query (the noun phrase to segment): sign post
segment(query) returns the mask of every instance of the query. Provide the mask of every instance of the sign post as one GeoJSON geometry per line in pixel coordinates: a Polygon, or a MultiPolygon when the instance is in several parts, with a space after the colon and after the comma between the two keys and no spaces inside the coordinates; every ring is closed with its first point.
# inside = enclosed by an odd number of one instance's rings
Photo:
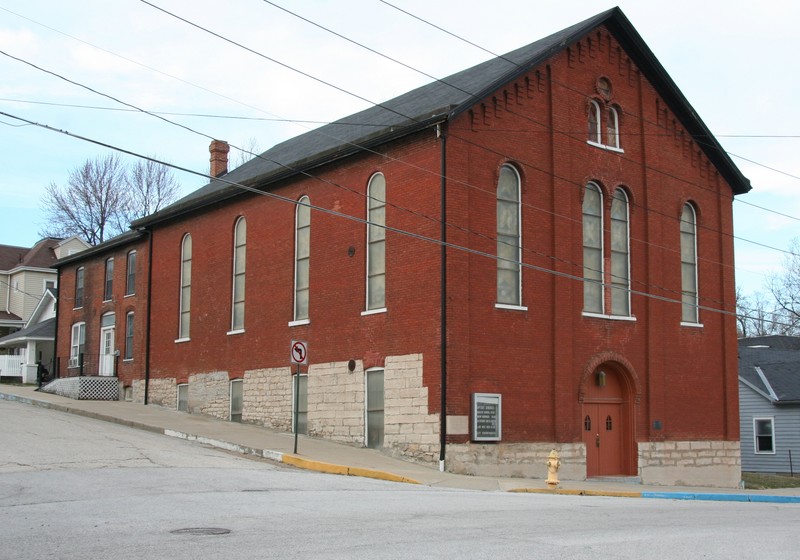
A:
{"type": "Polygon", "coordinates": [[[299,392],[300,386],[299,382],[300,372],[300,365],[308,365],[308,345],[306,341],[292,340],[290,350],[290,357],[291,363],[297,365],[297,369],[294,378],[294,444],[293,454],[297,454],[299,423],[299,392]]]}

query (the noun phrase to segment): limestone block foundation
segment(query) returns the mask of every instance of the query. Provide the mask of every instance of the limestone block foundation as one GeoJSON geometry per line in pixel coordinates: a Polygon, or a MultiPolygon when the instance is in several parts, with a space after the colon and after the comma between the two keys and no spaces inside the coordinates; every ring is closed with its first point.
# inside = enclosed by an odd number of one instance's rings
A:
{"type": "Polygon", "coordinates": [[[449,472],[479,476],[512,477],[543,479],[547,478],[547,463],[550,452],[555,449],[559,453],[561,464],[558,477],[562,480],[586,480],[586,457],[584,443],[545,443],[541,442],[517,443],[481,443],[472,442],[463,444],[447,444],[445,468],[449,472]]]}
{"type": "Polygon", "coordinates": [[[740,445],[739,441],[667,441],[663,442],[642,442],[638,443],[639,465],[639,474],[643,484],[662,485],[719,487],[734,488],[738,486],[741,480],[741,468],[740,445]]]}
{"type": "MultiPolygon", "coordinates": [[[[148,395],[148,404],[161,406],[172,409],[177,409],[177,387],[175,378],[159,378],[149,380],[148,395]]],[[[132,383],[133,391],[133,398],[134,402],[144,402],[144,381],[136,380],[132,383]]]]}

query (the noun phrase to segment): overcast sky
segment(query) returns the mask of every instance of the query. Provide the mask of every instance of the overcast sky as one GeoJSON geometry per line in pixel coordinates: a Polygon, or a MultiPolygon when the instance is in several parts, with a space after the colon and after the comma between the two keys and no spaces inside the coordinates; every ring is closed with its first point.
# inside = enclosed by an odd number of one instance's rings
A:
{"type": "MultiPolygon", "coordinates": [[[[259,53],[248,52],[138,0],[0,0],[0,73],[0,111],[205,173],[208,169],[208,137],[223,139],[242,148],[255,142],[260,151],[318,125],[297,121],[326,122],[340,118],[431,81],[428,77],[379,56],[275,7],[280,6],[432,76],[443,77],[491,57],[487,52],[432,27],[378,0],[151,0],[153,4],[259,53]],[[109,99],[47,73],[44,69],[195,130],[199,134],[125,107],[109,99]],[[266,56],[356,95],[348,95],[269,60],[266,56]],[[34,68],[7,55],[40,67],[34,68]]],[[[779,268],[792,239],[800,236],[800,157],[800,76],[796,64],[800,1],[668,1],[620,0],[619,5],[696,110],[753,185],[753,191],[734,202],[737,281],[747,293],[763,290],[764,275],[779,268]]],[[[69,171],[109,150],[0,116],[0,244],[32,246],[42,225],[41,196],[48,183],[65,184],[69,171]]],[[[466,0],[389,0],[391,4],[495,53],[506,53],[612,7],[613,3],[583,0],[506,0],[497,3],[466,0]]],[[[176,173],[185,194],[206,183],[196,175],[176,173]]]]}

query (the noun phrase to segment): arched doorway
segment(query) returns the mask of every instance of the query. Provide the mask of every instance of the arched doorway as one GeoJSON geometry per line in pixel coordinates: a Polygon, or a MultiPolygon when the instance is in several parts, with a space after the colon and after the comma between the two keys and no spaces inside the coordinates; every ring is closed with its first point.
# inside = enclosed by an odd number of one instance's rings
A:
{"type": "Polygon", "coordinates": [[[636,467],[634,455],[631,397],[632,392],[623,371],[614,363],[603,363],[596,367],[585,380],[582,405],[582,439],[585,445],[587,477],[608,476],[629,476],[635,474],[636,467]]]}

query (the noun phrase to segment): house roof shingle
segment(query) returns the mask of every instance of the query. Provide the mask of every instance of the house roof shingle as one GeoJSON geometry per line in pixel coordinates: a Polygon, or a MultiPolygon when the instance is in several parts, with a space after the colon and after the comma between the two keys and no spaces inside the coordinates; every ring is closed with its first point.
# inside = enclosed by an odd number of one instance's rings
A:
{"type": "Polygon", "coordinates": [[[36,243],[32,248],[21,247],[8,245],[0,245],[0,270],[9,271],[19,267],[44,268],[49,268],[55,263],[56,259],[54,249],[61,240],[56,238],[45,238],[36,243]]]}
{"type": "Polygon", "coordinates": [[[146,227],[221,201],[245,192],[239,185],[263,189],[276,182],[338,159],[452,118],[470,108],[485,97],[548,59],[602,24],[613,34],[731,186],[736,195],[750,191],[750,181],[744,177],[696,113],[627,18],[619,8],[613,8],[526,46],[401,95],[388,101],[278,144],[262,154],[158,212],[133,222],[133,227],[146,227]]]}
{"type": "Polygon", "coordinates": [[[739,377],[772,399],[777,404],[793,403],[800,402],[800,337],[773,336],[775,337],[757,337],[739,340],[739,377]],[[759,372],[763,373],[763,379],[759,372]]]}

